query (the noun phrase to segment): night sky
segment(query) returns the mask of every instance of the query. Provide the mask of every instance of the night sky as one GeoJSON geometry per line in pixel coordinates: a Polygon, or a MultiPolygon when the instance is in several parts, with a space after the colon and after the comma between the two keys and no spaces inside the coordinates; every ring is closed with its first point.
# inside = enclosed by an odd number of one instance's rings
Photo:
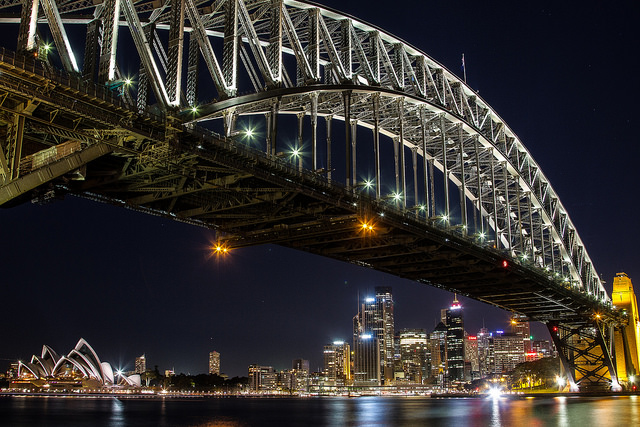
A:
{"type": "MultiPolygon", "coordinates": [[[[357,309],[357,297],[372,294],[374,286],[392,286],[396,305],[396,328],[433,328],[440,309],[449,305],[454,295],[374,271],[275,246],[263,246],[238,250],[223,260],[208,257],[212,231],[69,196],[65,200],[43,206],[28,204],[0,211],[0,282],[2,286],[0,320],[0,369],[16,358],[28,359],[46,343],[61,353],[68,353],[80,337],[86,338],[102,358],[118,367],[132,370],[134,357],[146,352],[149,366],[195,374],[207,371],[208,351],[220,351],[222,371],[231,376],[246,375],[248,364],[257,363],[287,369],[294,358],[310,359],[312,371],[322,367],[322,346],[338,338],[350,340],[352,318],[357,309]]],[[[603,2],[421,1],[323,0],[326,4],[379,27],[420,49],[460,76],[461,54],[465,54],[468,83],[490,104],[522,140],[559,194],[609,291],[615,272],[624,271],[640,283],[637,249],[640,233],[637,223],[640,144],[637,137],[639,84],[637,60],[640,16],[632,1],[603,2]]],[[[491,330],[506,328],[508,313],[462,297],[467,332],[476,333],[484,321],[491,330]]]]}

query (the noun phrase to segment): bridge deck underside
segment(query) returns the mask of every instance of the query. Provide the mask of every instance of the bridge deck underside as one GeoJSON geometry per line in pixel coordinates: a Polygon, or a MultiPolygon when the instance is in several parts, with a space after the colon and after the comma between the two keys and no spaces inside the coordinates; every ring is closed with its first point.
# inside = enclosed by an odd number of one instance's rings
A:
{"type": "Polygon", "coordinates": [[[362,196],[260,153],[251,153],[231,143],[185,135],[179,146],[158,148],[159,157],[133,160],[126,155],[108,156],[92,164],[86,180],[67,184],[70,191],[80,193],[89,191],[94,197],[140,210],[165,214],[169,217],[220,230],[220,239],[230,248],[269,243],[277,244],[352,263],[463,294],[505,309],[524,314],[535,320],[567,320],[586,310],[590,302],[577,297],[570,289],[557,285],[543,274],[533,274],[521,265],[510,265],[504,269],[502,254],[486,246],[481,247],[460,235],[460,230],[442,228],[433,220],[418,219],[414,213],[403,214],[387,204],[362,196]],[[116,180],[101,181],[118,171],[116,180]],[[364,230],[362,223],[370,224],[373,230],[364,230]]]}

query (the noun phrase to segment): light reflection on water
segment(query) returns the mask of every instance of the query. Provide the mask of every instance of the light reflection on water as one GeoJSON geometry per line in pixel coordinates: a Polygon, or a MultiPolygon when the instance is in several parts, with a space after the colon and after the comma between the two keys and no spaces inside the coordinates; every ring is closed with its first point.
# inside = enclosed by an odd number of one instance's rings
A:
{"type": "Polygon", "coordinates": [[[570,397],[538,398],[515,400],[505,398],[491,399],[478,398],[442,399],[403,397],[316,398],[297,399],[293,398],[260,399],[254,398],[196,399],[99,399],[0,397],[0,425],[23,426],[90,426],[105,427],[139,426],[182,427],[236,427],[298,425],[311,426],[390,426],[517,427],[556,426],[560,427],[617,426],[640,426],[640,399],[636,396],[621,397],[570,397]]]}

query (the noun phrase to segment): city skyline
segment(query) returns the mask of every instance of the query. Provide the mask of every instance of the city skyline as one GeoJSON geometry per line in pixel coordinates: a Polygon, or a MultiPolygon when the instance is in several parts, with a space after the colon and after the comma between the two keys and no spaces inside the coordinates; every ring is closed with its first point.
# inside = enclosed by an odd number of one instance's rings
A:
{"type": "MultiPolygon", "coordinates": [[[[450,302],[452,294],[355,266],[273,246],[264,246],[233,251],[225,260],[207,256],[214,232],[68,196],[65,201],[42,206],[28,204],[0,211],[1,236],[6,245],[0,265],[5,283],[1,363],[16,356],[29,357],[41,341],[60,349],[72,346],[77,336],[86,337],[109,361],[133,363],[135,357],[145,353],[150,368],[157,364],[163,369],[175,366],[177,372],[206,372],[206,354],[214,348],[221,353],[223,370],[244,375],[249,363],[273,364],[278,370],[296,356],[313,360],[315,370],[322,362],[319,357],[323,344],[351,336],[349,320],[357,305],[357,293],[379,286],[393,286],[396,303],[396,328],[431,328],[439,310],[450,302]],[[253,360],[261,353],[265,360],[253,360]]],[[[377,26],[421,49],[455,73],[459,73],[461,53],[465,53],[468,83],[501,115],[529,149],[561,197],[609,291],[616,271],[625,271],[633,280],[640,281],[640,272],[635,261],[640,233],[631,223],[638,205],[636,185],[638,174],[632,159],[640,153],[633,129],[640,115],[629,93],[638,93],[638,81],[625,77],[631,71],[627,60],[638,38],[631,11],[623,5],[601,6],[587,2],[578,9],[565,5],[514,5],[507,1],[492,8],[465,2],[450,2],[445,5],[402,3],[403,7],[390,13],[362,0],[347,2],[320,1],[377,26]],[[627,89],[614,89],[604,80],[622,73],[627,89]]],[[[476,331],[484,318],[490,330],[510,314],[460,297],[466,309],[464,322],[476,331]]]]}

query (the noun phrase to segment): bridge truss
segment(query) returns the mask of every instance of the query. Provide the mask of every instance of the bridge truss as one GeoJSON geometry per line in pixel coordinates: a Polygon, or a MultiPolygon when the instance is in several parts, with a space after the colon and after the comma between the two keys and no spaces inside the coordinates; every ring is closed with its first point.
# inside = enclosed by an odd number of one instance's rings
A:
{"type": "Polygon", "coordinates": [[[226,248],[271,242],[333,257],[458,292],[546,323],[563,349],[562,357],[573,381],[617,383],[608,340],[610,326],[624,320],[613,310],[609,297],[568,214],[541,169],[515,134],[477,93],[428,55],[374,26],[310,2],[285,0],[145,0],[2,0],[2,25],[17,32],[17,55],[3,49],[0,60],[0,123],[4,136],[0,144],[0,205],[9,206],[31,199],[45,201],[60,194],[71,193],[218,230],[226,248]],[[575,359],[577,340],[591,358],[575,359]]]}

